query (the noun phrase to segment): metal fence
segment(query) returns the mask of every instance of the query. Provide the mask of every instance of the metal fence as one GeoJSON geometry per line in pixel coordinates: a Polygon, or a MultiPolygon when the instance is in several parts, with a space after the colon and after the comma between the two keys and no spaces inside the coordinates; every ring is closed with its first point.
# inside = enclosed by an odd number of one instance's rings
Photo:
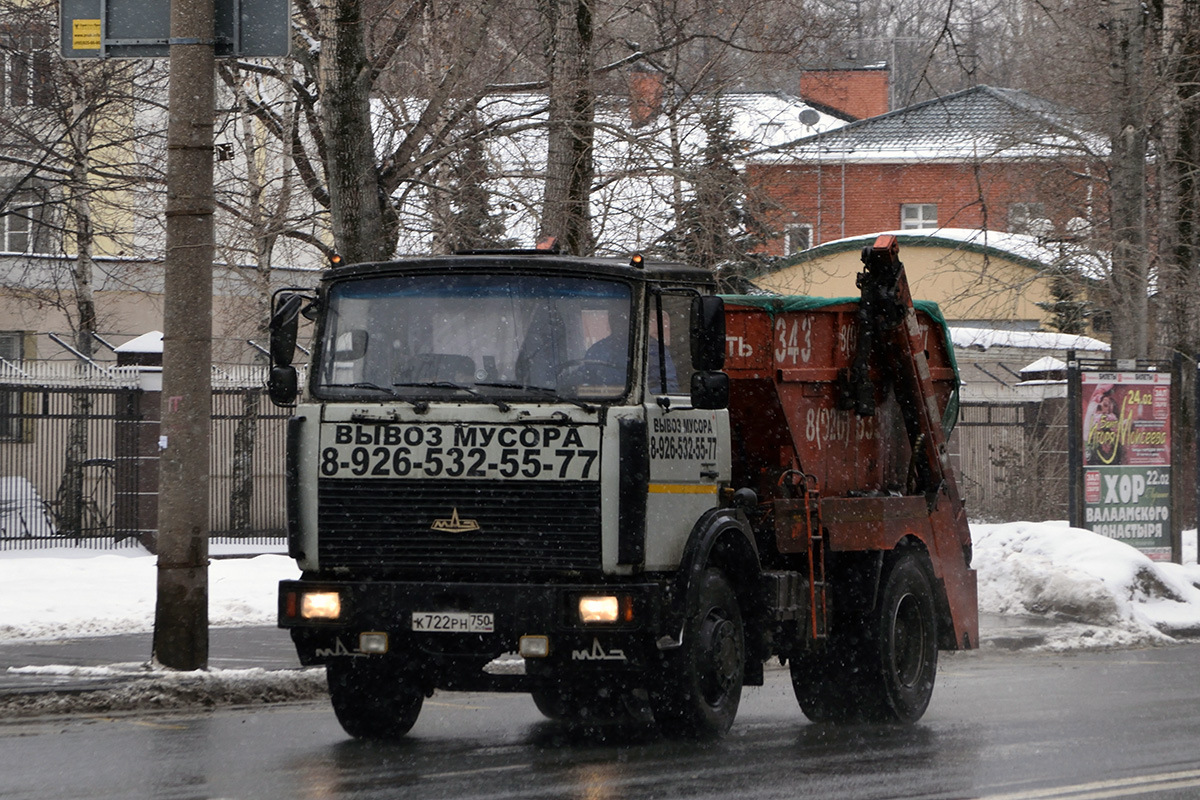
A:
{"type": "MultiPolygon", "coordinates": [[[[37,368],[24,364],[20,370],[7,366],[0,368],[0,549],[34,549],[51,544],[95,547],[136,546],[154,529],[157,510],[157,394],[141,387],[137,370],[63,366],[37,368]]],[[[251,371],[236,376],[224,371],[214,380],[210,493],[210,540],[215,543],[278,544],[285,532],[283,467],[287,416],[270,405],[251,371]]]]}
{"type": "Polygon", "coordinates": [[[1067,519],[1068,502],[1067,409],[1066,399],[1054,398],[1035,402],[962,404],[959,421],[949,443],[949,449],[970,519],[984,521],[1067,519]]]}
{"type": "MultiPolygon", "coordinates": [[[[155,527],[157,474],[156,395],[148,398],[134,370],[57,367],[63,374],[28,374],[0,365],[0,549],[32,549],[53,543],[96,547],[135,546],[155,527]]],[[[1066,401],[1057,399],[1038,402],[965,404],[949,446],[970,517],[977,521],[1067,518],[1066,401]]],[[[284,465],[287,415],[268,403],[253,370],[235,374],[223,371],[214,377],[210,495],[210,528],[212,543],[280,544],[285,534],[284,465]]]]}

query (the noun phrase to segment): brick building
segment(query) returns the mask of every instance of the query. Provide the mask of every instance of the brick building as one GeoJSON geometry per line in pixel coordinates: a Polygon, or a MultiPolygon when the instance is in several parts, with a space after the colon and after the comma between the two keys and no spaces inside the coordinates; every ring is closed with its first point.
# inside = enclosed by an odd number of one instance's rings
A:
{"type": "MultiPolygon", "coordinates": [[[[1045,240],[1077,238],[1096,228],[1096,208],[1103,208],[1103,140],[1088,133],[1070,111],[1019,90],[979,87],[864,119],[799,140],[771,154],[746,162],[747,180],[767,200],[769,224],[778,235],[767,252],[780,257],[833,240],[886,230],[960,228],[1031,234],[1045,240]]],[[[814,101],[829,105],[856,97],[853,72],[842,75],[817,74],[807,82],[818,91],[814,101]]],[[[861,78],[869,101],[854,108],[879,108],[879,71],[863,70],[861,78]]]]}

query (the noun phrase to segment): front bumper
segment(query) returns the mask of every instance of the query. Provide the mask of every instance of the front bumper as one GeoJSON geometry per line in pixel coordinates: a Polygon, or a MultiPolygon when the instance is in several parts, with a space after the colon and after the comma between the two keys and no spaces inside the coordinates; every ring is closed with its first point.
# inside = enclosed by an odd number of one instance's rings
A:
{"type": "Polygon", "coordinates": [[[567,673],[594,672],[599,677],[643,672],[657,662],[656,640],[663,635],[664,606],[668,601],[665,585],[651,582],[604,584],[521,584],[376,581],[364,582],[301,580],[280,582],[279,626],[290,631],[303,665],[325,664],[338,659],[390,659],[399,670],[421,677],[427,688],[525,690],[539,682],[551,681],[567,673]],[[493,630],[487,634],[413,631],[413,612],[461,612],[493,615],[493,630]],[[618,622],[585,624],[579,620],[577,609],[580,595],[618,595],[630,612],[618,622]],[[494,673],[487,666],[502,656],[516,653],[522,636],[546,637],[549,647],[545,657],[520,660],[507,656],[521,668],[494,673]],[[341,609],[336,619],[304,619],[300,614],[302,595],[312,592],[337,592],[341,609]],[[360,646],[363,634],[371,634],[369,647],[360,646]]]}

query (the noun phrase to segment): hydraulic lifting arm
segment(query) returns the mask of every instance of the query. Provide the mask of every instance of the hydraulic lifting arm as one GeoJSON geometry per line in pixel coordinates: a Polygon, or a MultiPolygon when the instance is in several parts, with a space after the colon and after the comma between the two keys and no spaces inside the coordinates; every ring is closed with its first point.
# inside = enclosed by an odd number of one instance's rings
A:
{"type": "Polygon", "coordinates": [[[874,414],[874,388],[868,374],[869,362],[886,366],[903,419],[913,458],[908,493],[924,495],[929,512],[935,572],[945,585],[956,647],[974,647],[977,643],[977,619],[975,576],[970,569],[971,541],[965,510],[948,458],[947,437],[904,267],[900,260],[897,237],[884,234],[862,252],[863,269],[856,282],[862,293],[859,307],[857,350],[839,400],[842,407],[866,416],[874,414]],[[872,360],[872,349],[879,357],[872,360]]]}

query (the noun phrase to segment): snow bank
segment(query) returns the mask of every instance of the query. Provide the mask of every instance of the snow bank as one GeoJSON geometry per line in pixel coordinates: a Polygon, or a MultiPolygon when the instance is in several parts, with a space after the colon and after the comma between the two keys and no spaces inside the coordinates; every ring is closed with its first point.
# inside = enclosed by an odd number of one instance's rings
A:
{"type": "MultiPolygon", "coordinates": [[[[35,640],[151,631],[153,627],[157,577],[156,558],[141,550],[105,551],[62,548],[58,550],[0,553],[0,641],[35,640]]],[[[282,579],[300,576],[293,560],[281,555],[261,555],[253,558],[212,560],[209,570],[209,618],[212,626],[275,625],[277,611],[277,583],[282,579]]]]}
{"type": "Polygon", "coordinates": [[[1056,619],[1064,623],[1049,630],[1046,649],[1066,649],[1171,643],[1178,636],[1200,634],[1200,567],[1156,562],[1124,543],[1060,523],[1019,523],[971,525],[981,613],[1040,616],[1056,619]]]}
{"type": "MultiPolygon", "coordinates": [[[[1194,531],[1184,556],[1194,562],[1185,566],[1153,562],[1126,544],[1058,523],[972,524],[981,613],[1015,620],[1036,617],[1056,623],[1040,629],[1049,648],[1060,649],[1169,643],[1183,635],[1200,635],[1200,568],[1195,563],[1194,531]]],[[[65,549],[28,552],[0,552],[0,641],[39,640],[152,631],[156,593],[156,558],[140,550],[106,551],[65,549]]],[[[278,580],[299,577],[293,561],[281,554],[211,561],[209,574],[210,624],[216,626],[275,625],[278,580]]]]}

